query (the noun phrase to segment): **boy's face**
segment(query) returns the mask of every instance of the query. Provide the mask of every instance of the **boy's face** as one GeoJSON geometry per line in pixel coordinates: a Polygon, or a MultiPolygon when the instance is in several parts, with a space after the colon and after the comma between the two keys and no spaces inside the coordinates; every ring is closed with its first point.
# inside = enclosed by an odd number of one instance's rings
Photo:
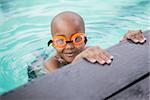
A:
{"type": "MultiPolygon", "coordinates": [[[[56,36],[63,36],[68,40],[66,41],[71,41],[70,39],[72,35],[74,35],[76,33],[84,33],[83,27],[82,29],[81,26],[78,24],[67,23],[62,21],[63,22],[59,21],[61,22],[59,23],[55,25],[54,24],[53,31],[54,29],[53,33],[53,37],[56,36]]],[[[76,56],[82,51],[85,45],[85,43],[83,43],[79,45],[75,45],[71,42],[72,43],[67,43],[65,47],[63,48],[58,48],[54,46],[54,47],[57,51],[58,55],[62,57],[63,59],[69,63],[71,63],[76,56]]]]}

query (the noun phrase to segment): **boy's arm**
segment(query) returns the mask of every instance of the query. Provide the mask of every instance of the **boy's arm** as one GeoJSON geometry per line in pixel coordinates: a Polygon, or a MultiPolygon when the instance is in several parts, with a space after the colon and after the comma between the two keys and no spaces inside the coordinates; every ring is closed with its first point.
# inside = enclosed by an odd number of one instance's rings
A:
{"type": "Polygon", "coordinates": [[[58,62],[56,58],[55,57],[51,57],[51,58],[44,62],[44,65],[46,69],[50,72],[56,70],[58,67],[58,62]]]}

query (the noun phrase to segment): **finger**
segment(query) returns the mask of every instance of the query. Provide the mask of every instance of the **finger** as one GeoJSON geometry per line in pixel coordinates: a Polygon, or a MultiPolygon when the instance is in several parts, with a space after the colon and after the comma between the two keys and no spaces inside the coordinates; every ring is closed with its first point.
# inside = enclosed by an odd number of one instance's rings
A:
{"type": "Polygon", "coordinates": [[[98,55],[99,57],[100,58],[106,62],[104,63],[110,64],[111,63],[111,59],[104,54],[105,53],[102,53],[98,55]]]}
{"type": "MultiPolygon", "coordinates": [[[[98,53],[94,53],[96,54],[89,55],[91,56],[87,58],[89,61],[95,63],[96,61],[100,64],[104,64],[105,62],[102,58],[98,56],[98,53]]],[[[97,50],[94,52],[99,52],[97,50]]]]}
{"type": "Polygon", "coordinates": [[[142,33],[139,37],[139,41],[140,43],[144,43],[145,41],[145,39],[142,33]]]}
{"type": "Polygon", "coordinates": [[[105,55],[106,56],[110,59],[113,59],[114,58],[109,52],[105,51],[103,52],[105,55]]]}
{"type": "Polygon", "coordinates": [[[135,38],[135,35],[133,34],[131,35],[130,33],[128,36],[127,34],[127,39],[131,40],[135,38]]]}
{"type": "Polygon", "coordinates": [[[139,43],[143,42],[144,38],[141,33],[137,33],[135,36],[135,39],[139,41],[137,42],[141,42],[139,43]]]}
{"type": "Polygon", "coordinates": [[[132,38],[134,39],[130,39],[135,43],[138,43],[140,41],[135,38],[132,38]]]}
{"type": "Polygon", "coordinates": [[[140,38],[139,42],[140,40],[140,43],[144,43],[146,40],[146,39],[142,33],[139,37],[140,38]]]}
{"type": "Polygon", "coordinates": [[[96,61],[96,59],[91,57],[86,57],[85,59],[90,62],[93,63],[97,62],[96,61]]]}
{"type": "Polygon", "coordinates": [[[87,59],[91,62],[95,63],[96,61],[100,64],[105,64],[106,62],[100,55],[99,57],[99,52],[102,53],[103,49],[97,46],[93,48],[95,48],[92,52],[91,50],[91,54],[90,51],[88,55],[90,55],[89,59],[88,57],[87,59]],[[93,52],[94,52],[94,53],[93,54],[93,52]],[[94,60],[93,61],[93,59],[94,59],[94,60]]]}
{"type": "Polygon", "coordinates": [[[106,56],[105,55],[102,50],[101,52],[99,52],[96,56],[96,61],[97,59],[98,63],[103,64],[107,63],[108,65],[111,61],[111,59],[110,59],[106,56]]]}
{"type": "Polygon", "coordinates": [[[90,52],[89,53],[87,52],[88,53],[84,55],[83,58],[88,61],[92,63],[95,63],[96,61],[97,60],[93,57],[92,56],[90,52]]]}
{"type": "Polygon", "coordinates": [[[134,43],[138,43],[139,41],[135,36],[134,34],[133,36],[131,36],[129,40],[133,41],[134,43]]]}
{"type": "Polygon", "coordinates": [[[83,57],[83,58],[92,63],[95,63],[97,61],[96,58],[95,53],[93,56],[93,49],[92,51],[90,50],[88,51],[82,55],[83,57]]]}
{"type": "Polygon", "coordinates": [[[97,55],[96,57],[96,61],[100,64],[105,64],[106,62],[102,57],[97,55]]]}
{"type": "Polygon", "coordinates": [[[137,35],[138,34],[139,36],[139,32],[141,34],[140,30],[130,30],[129,32],[128,30],[127,39],[133,40],[131,39],[134,39],[137,35]]]}
{"type": "Polygon", "coordinates": [[[113,59],[113,58],[107,51],[103,49],[99,49],[98,52],[99,50],[98,54],[97,52],[98,60],[101,64],[101,62],[104,63],[110,64],[111,63],[111,59],[113,59]],[[103,60],[105,61],[102,61],[103,60]]]}

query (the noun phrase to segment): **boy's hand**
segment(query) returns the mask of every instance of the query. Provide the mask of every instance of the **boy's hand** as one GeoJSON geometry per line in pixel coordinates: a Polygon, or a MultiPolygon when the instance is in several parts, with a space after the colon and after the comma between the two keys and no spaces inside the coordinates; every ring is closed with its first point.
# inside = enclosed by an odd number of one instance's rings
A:
{"type": "Polygon", "coordinates": [[[127,40],[127,39],[131,40],[135,43],[143,43],[147,40],[146,39],[142,33],[143,33],[142,30],[130,30],[126,33],[125,34],[121,41],[127,40]]]}
{"type": "Polygon", "coordinates": [[[105,50],[97,46],[93,46],[95,47],[90,47],[81,52],[79,55],[77,55],[73,61],[74,62],[82,58],[83,58],[92,63],[98,62],[100,64],[106,64],[104,63],[110,64],[113,58],[113,56],[112,56],[105,50]]]}

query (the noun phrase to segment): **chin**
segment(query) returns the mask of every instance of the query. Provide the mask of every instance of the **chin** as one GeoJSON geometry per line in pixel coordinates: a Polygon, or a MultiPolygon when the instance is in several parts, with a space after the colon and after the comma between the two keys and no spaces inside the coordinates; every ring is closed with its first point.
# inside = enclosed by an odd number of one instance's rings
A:
{"type": "Polygon", "coordinates": [[[69,63],[71,63],[74,59],[76,57],[65,57],[65,60],[69,63]]]}

